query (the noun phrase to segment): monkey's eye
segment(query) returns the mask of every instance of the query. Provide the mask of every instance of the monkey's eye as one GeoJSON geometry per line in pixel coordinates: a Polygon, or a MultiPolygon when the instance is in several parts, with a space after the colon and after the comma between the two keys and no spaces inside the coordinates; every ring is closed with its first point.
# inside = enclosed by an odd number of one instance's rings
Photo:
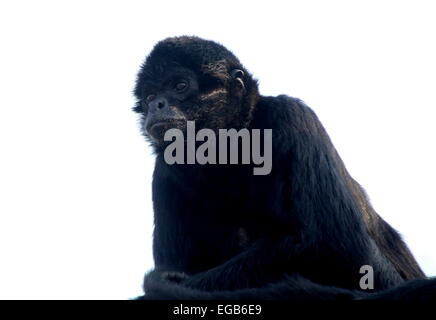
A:
{"type": "Polygon", "coordinates": [[[188,88],[188,83],[185,81],[181,81],[175,84],[174,88],[178,93],[180,93],[184,91],[188,88]]]}
{"type": "Polygon", "coordinates": [[[146,103],[149,103],[155,99],[156,97],[155,95],[151,94],[152,95],[148,95],[145,100],[146,103]]]}

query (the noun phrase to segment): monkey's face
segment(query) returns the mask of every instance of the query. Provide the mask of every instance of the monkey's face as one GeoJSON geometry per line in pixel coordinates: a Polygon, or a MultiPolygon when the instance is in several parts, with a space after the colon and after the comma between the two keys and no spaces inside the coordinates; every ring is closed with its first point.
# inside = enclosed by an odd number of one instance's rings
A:
{"type": "Polygon", "coordinates": [[[169,129],[175,128],[183,130],[186,126],[187,118],[189,111],[195,108],[197,103],[198,90],[199,90],[197,77],[190,70],[182,68],[169,70],[151,79],[145,79],[139,103],[143,117],[142,124],[145,135],[149,137],[157,144],[162,144],[165,132],[169,129]]]}
{"type": "Polygon", "coordinates": [[[165,146],[164,135],[167,130],[177,128],[186,134],[187,121],[195,121],[196,129],[208,128],[213,130],[222,129],[237,128],[241,126],[241,101],[243,90],[243,82],[234,80],[231,75],[216,77],[199,73],[183,67],[157,67],[158,72],[146,76],[138,82],[142,87],[136,90],[139,99],[137,107],[133,110],[142,114],[142,125],[145,136],[151,139],[153,145],[160,147],[165,146]]]}

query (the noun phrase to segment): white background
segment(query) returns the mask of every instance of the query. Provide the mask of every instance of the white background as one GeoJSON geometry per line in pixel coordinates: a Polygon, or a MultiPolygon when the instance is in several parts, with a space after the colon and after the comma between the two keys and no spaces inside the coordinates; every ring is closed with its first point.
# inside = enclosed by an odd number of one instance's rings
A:
{"type": "Polygon", "coordinates": [[[436,160],[435,142],[436,74],[436,13],[431,1],[302,1],[298,2],[252,1],[18,1],[1,1],[0,8],[0,298],[102,298],[131,298],[141,293],[141,282],[144,272],[153,266],[151,251],[152,213],[150,191],[153,156],[139,133],[136,116],[129,109],[135,104],[131,93],[138,67],[156,42],[166,37],[185,34],[196,35],[221,42],[235,53],[245,65],[260,81],[260,90],[265,95],[287,94],[301,98],[315,110],[327,129],[352,175],[366,188],[377,211],[400,231],[428,275],[436,275],[436,206],[435,202],[436,160]]]}

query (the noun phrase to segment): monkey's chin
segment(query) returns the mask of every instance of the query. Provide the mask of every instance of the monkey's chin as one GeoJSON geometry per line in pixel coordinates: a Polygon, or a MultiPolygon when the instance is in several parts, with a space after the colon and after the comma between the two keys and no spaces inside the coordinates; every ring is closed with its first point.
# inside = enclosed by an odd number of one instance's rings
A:
{"type": "Polygon", "coordinates": [[[172,127],[169,127],[167,123],[157,123],[146,129],[148,130],[146,130],[149,137],[156,142],[160,142],[163,141],[164,137],[166,131],[172,127]]]}

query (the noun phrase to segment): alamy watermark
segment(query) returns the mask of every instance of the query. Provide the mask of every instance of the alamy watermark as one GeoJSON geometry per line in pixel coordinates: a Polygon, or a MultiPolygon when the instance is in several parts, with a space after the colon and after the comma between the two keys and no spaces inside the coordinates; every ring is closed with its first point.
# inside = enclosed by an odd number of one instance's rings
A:
{"type": "Polygon", "coordinates": [[[253,168],[253,175],[266,175],[270,173],[272,168],[272,129],[251,129],[251,131],[245,128],[239,130],[233,129],[219,129],[217,134],[211,129],[204,128],[196,132],[195,127],[195,121],[187,121],[186,140],[183,132],[179,129],[173,128],[166,131],[164,137],[164,141],[174,141],[166,147],[164,154],[164,159],[167,164],[185,164],[185,147],[186,149],[186,164],[228,164],[229,157],[229,164],[238,164],[239,160],[239,150],[241,150],[241,164],[253,164],[259,166],[253,168]],[[261,131],[263,131],[263,143],[261,149],[261,131]],[[196,147],[196,142],[204,142],[196,147]]]}
{"type": "Polygon", "coordinates": [[[360,274],[364,274],[361,278],[359,282],[359,285],[362,290],[373,289],[374,289],[374,271],[372,266],[368,265],[362,265],[359,271],[360,274]]]}

